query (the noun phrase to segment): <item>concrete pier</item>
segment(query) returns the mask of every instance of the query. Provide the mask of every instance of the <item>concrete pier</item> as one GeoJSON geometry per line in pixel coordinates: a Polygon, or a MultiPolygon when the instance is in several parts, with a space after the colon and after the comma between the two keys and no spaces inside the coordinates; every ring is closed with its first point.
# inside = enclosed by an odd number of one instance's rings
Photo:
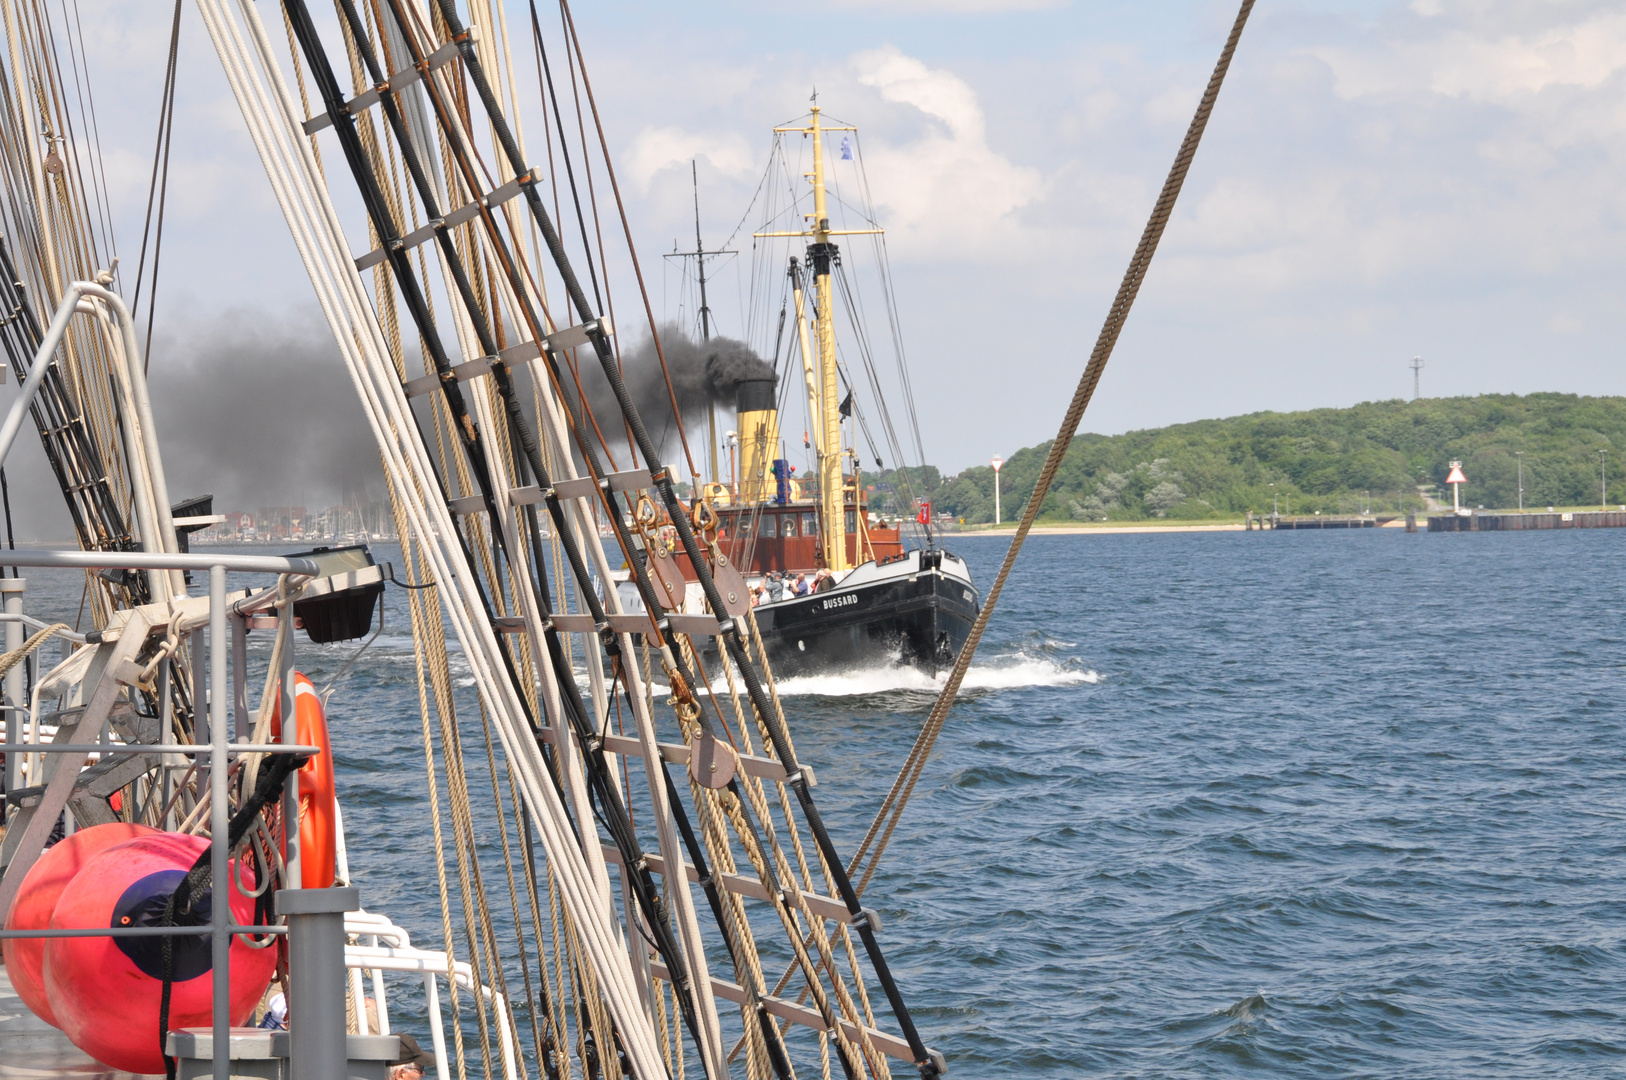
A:
{"type": "Polygon", "coordinates": [[[1475,512],[1471,514],[1434,516],[1428,519],[1428,532],[1443,532],[1570,529],[1575,528],[1603,528],[1626,527],[1626,511],[1578,511],[1574,512],[1506,513],[1491,513],[1475,512]]]}
{"type": "Polygon", "coordinates": [[[1356,515],[1352,516],[1334,515],[1311,515],[1298,517],[1277,516],[1269,519],[1269,528],[1279,530],[1334,529],[1355,529],[1380,527],[1390,521],[1395,520],[1395,516],[1356,515]]]}

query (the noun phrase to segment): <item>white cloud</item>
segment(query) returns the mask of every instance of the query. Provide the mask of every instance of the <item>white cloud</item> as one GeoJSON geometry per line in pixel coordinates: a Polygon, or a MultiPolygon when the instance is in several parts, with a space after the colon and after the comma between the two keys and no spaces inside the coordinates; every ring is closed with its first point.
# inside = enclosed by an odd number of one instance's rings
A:
{"type": "Polygon", "coordinates": [[[949,70],[934,69],[890,46],[855,55],[851,64],[859,83],[877,90],[884,102],[908,107],[904,125],[913,137],[882,136],[865,141],[866,168],[893,244],[914,255],[983,246],[1000,239],[1010,240],[1021,227],[1014,214],[1042,194],[1045,182],[1038,170],[1013,163],[989,146],[984,113],[971,86],[949,70]]]}
{"type": "Polygon", "coordinates": [[[915,13],[966,14],[1002,13],[1049,10],[1063,6],[1066,0],[837,0],[836,8],[855,11],[874,10],[915,13]]]}
{"type": "Polygon", "coordinates": [[[1626,64],[1626,14],[1606,13],[1580,22],[1544,27],[1532,33],[1489,35],[1475,26],[1456,31],[1434,46],[1430,85],[1437,92],[1499,103],[1557,86],[1597,87],[1626,64]]]}
{"type": "Polygon", "coordinates": [[[1504,105],[1527,104],[1532,96],[1553,88],[1597,88],[1626,66],[1626,14],[1609,9],[1573,16],[1573,5],[1531,4],[1488,7],[1479,3],[1458,3],[1453,10],[1438,1],[1411,5],[1417,19],[1398,19],[1373,39],[1307,43],[1305,51],[1326,61],[1336,74],[1339,95],[1350,98],[1424,92],[1504,105]]]}
{"type": "Polygon", "coordinates": [[[740,133],[702,134],[668,126],[643,128],[622,156],[627,174],[642,194],[647,194],[658,174],[673,167],[686,166],[692,159],[704,158],[721,173],[737,177],[752,175],[757,167],[756,156],[749,141],[740,133]]]}

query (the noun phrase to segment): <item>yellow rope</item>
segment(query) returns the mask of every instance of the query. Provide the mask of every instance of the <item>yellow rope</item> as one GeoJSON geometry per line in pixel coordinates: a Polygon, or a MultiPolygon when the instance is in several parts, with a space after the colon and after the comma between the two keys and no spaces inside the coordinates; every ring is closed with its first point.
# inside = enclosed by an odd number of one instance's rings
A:
{"type": "Polygon", "coordinates": [[[39,648],[52,637],[59,633],[72,629],[65,623],[57,623],[46,627],[28,638],[20,648],[0,655],[0,678],[4,677],[10,670],[39,648]]]}

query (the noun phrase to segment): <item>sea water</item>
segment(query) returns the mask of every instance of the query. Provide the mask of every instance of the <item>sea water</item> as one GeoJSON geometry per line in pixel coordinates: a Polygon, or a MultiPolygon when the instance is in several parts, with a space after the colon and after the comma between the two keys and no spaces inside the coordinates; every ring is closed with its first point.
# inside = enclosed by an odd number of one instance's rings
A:
{"type": "MultiPolygon", "coordinates": [[[[1029,542],[866,902],[882,914],[881,940],[927,1044],[946,1053],[954,1076],[1588,1077],[1626,1073],[1626,738],[1621,707],[1626,530],[1433,535],[1372,531],[1034,537],[1029,542]]],[[[427,948],[443,947],[414,662],[403,592],[389,589],[384,633],[338,681],[330,711],[353,875],[369,908],[389,914],[427,948]]],[[[916,672],[881,669],[788,680],[779,687],[800,756],[819,776],[815,794],[842,851],[854,849],[932,704],[937,684],[916,672]]],[[[493,917],[510,924],[468,667],[453,648],[460,693],[493,917]]],[[[74,618],[83,578],[30,570],[29,610],[74,618]]],[[[948,537],[985,589],[1009,541],[992,537],[948,537]]],[[[300,644],[300,665],[322,686],[354,654],[356,646],[300,644]]],[[[398,1027],[425,1035],[421,993],[403,985],[390,1000],[398,1027]]],[[[252,652],[263,658],[270,634],[256,633],[252,652]]]]}

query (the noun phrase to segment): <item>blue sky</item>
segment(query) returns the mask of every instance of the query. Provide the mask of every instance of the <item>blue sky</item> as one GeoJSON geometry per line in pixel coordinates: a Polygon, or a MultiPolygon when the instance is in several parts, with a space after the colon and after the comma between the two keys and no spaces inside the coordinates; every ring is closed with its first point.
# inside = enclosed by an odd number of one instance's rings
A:
{"type": "MultiPolygon", "coordinates": [[[[1410,395],[1410,357],[1422,354],[1427,396],[1545,390],[1618,394],[1626,199],[1626,12],[1591,0],[1332,2],[1262,0],[1256,9],[1174,219],[1084,427],[1103,433],[1266,409],[1296,409],[1410,395]]],[[[814,85],[829,113],[857,123],[888,243],[928,458],[950,472],[1050,437],[1236,9],[1216,0],[1109,3],[838,0],[819,9],[738,3],[582,3],[575,12],[658,312],[672,314],[674,286],[660,283],[659,255],[693,234],[689,160],[698,160],[704,228],[713,243],[739,222],[764,169],[772,125],[800,114],[814,85]]],[[[306,284],[194,9],[187,9],[155,369],[176,375],[227,373],[233,356],[208,347],[214,319],[250,335],[322,333],[306,284]]],[[[86,14],[120,254],[132,263],[140,230],[168,5],[78,2],[86,14]]],[[[721,333],[743,333],[733,268],[723,268],[715,303],[721,333]]],[[[507,14],[520,52],[529,11],[512,3],[507,14]]]]}

